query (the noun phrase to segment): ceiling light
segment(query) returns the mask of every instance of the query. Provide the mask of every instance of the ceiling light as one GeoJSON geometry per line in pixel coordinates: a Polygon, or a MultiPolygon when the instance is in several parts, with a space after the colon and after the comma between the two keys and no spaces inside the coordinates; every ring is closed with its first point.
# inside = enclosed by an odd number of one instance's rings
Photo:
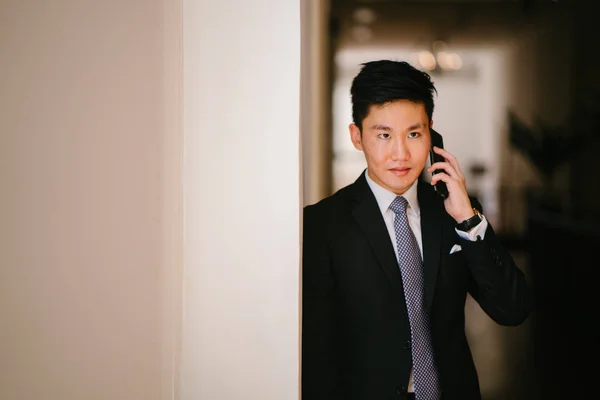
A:
{"type": "Polygon", "coordinates": [[[369,24],[373,23],[376,19],[376,15],[374,11],[372,9],[364,7],[365,8],[359,8],[354,12],[353,17],[356,22],[360,24],[369,24]]]}

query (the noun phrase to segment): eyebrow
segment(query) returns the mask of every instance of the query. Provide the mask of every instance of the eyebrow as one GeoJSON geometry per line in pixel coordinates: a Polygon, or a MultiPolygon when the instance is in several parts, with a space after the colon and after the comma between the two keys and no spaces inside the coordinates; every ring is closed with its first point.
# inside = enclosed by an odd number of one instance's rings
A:
{"type": "MultiPolygon", "coordinates": [[[[385,131],[392,131],[392,128],[388,126],[379,124],[376,124],[371,127],[372,130],[385,131]]],[[[414,123],[405,130],[409,131],[421,128],[424,128],[426,124],[422,123],[414,123]]]]}
{"type": "Polygon", "coordinates": [[[377,130],[390,131],[392,130],[391,127],[384,125],[376,124],[371,127],[372,130],[377,130]]]}
{"type": "Polygon", "coordinates": [[[425,128],[426,124],[422,123],[415,123],[407,128],[406,130],[409,131],[422,128],[425,128]]]}

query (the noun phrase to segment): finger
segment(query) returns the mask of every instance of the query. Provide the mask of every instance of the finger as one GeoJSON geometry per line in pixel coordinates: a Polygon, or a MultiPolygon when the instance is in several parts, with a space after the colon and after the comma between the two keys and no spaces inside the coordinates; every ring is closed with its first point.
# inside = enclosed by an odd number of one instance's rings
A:
{"type": "Polygon", "coordinates": [[[466,190],[460,182],[443,172],[436,174],[432,176],[430,183],[433,186],[440,181],[445,182],[449,193],[459,193],[463,190],[466,194],[466,190]]]}
{"type": "Polygon", "coordinates": [[[427,170],[428,172],[432,173],[436,170],[438,170],[445,171],[447,174],[455,179],[461,179],[462,177],[454,168],[450,163],[446,162],[437,162],[428,167],[427,170]]]}
{"type": "Polygon", "coordinates": [[[449,197],[445,200],[450,200],[450,202],[457,206],[460,205],[460,209],[465,209],[464,205],[470,204],[470,202],[466,188],[464,185],[460,184],[460,182],[452,178],[445,173],[442,172],[434,175],[431,179],[430,184],[433,186],[441,181],[446,183],[447,189],[449,193],[449,197]]]}
{"type": "Polygon", "coordinates": [[[432,176],[431,181],[430,180],[431,185],[435,185],[437,182],[442,181],[448,184],[450,184],[456,181],[449,176],[449,175],[444,172],[440,172],[432,176]]]}
{"type": "Polygon", "coordinates": [[[444,157],[456,171],[457,175],[458,176],[463,179],[464,179],[464,175],[456,158],[450,153],[446,150],[442,148],[435,146],[434,147],[434,151],[444,157]]]}
{"type": "Polygon", "coordinates": [[[460,179],[457,179],[450,176],[445,172],[440,172],[433,175],[432,175],[430,183],[433,185],[439,181],[441,181],[445,182],[448,186],[450,189],[450,186],[455,187],[463,187],[466,191],[466,187],[464,184],[464,180],[460,179]]]}
{"type": "Polygon", "coordinates": [[[446,161],[450,163],[456,172],[458,177],[460,177],[460,179],[464,179],[464,175],[461,169],[457,159],[450,153],[446,150],[442,148],[435,147],[434,150],[439,149],[438,154],[442,155],[446,160],[446,161]]]}

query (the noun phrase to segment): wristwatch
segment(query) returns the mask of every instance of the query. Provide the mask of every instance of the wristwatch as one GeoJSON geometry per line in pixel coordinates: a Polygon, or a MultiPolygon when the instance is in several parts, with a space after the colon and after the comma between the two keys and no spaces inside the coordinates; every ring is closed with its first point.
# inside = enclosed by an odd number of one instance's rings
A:
{"type": "Polygon", "coordinates": [[[460,230],[461,231],[467,232],[469,231],[480,223],[483,219],[483,217],[479,211],[475,208],[473,208],[475,215],[461,222],[456,225],[456,229],[460,230]]]}

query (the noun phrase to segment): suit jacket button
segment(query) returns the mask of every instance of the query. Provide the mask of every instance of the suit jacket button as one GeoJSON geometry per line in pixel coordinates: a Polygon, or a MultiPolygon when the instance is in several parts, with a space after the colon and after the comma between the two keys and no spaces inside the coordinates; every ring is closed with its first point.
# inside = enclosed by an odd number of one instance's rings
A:
{"type": "Polygon", "coordinates": [[[398,387],[397,388],[397,394],[399,398],[400,399],[404,399],[406,396],[406,388],[404,386],[400,386],[398,387]]]}
{"type": "Polygon", "coordinates": [[[406,342],[405,340],[404,346],[404,350],[411,350],[411,342],[412,341],[408,340],[406,342]]]}

